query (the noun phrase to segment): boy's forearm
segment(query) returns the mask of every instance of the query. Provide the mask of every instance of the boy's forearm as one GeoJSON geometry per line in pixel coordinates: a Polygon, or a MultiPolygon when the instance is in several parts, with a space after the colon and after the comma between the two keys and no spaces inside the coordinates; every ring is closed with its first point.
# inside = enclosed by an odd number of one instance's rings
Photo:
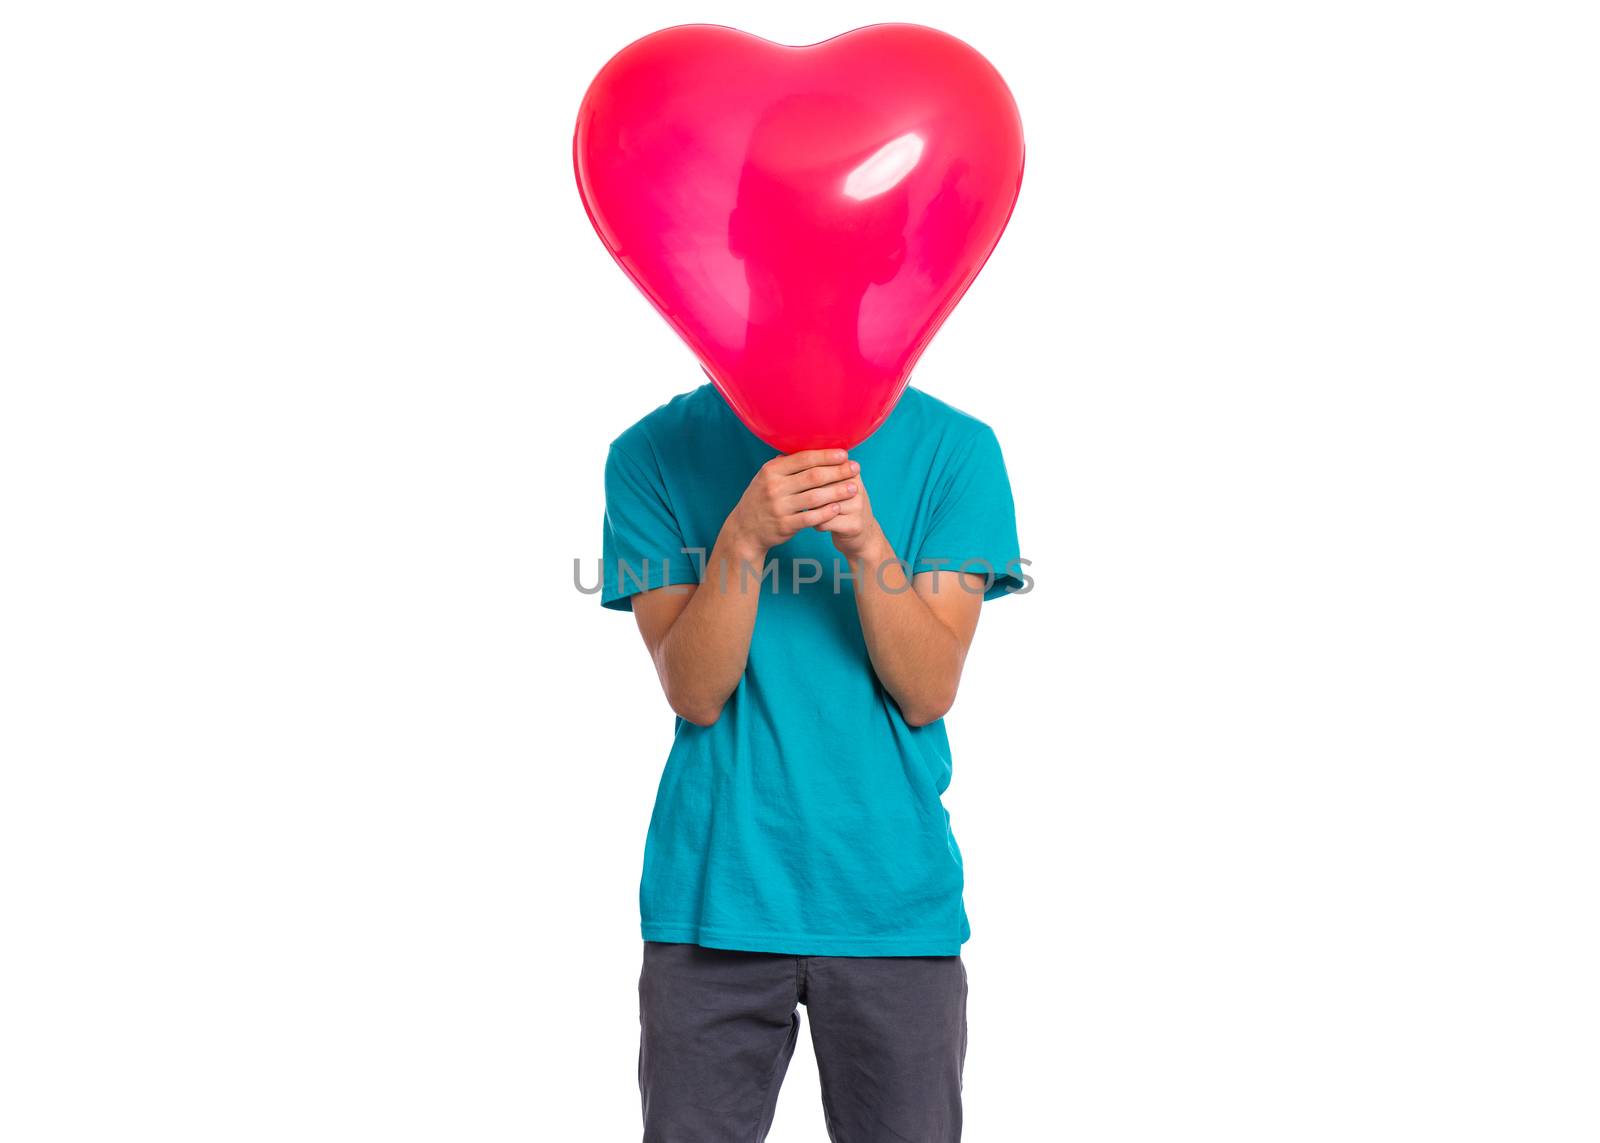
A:
{"type": "Polygon", "coordinates": [[[874,670],[910,725],[919,726],[941,719],[954,702],[964,657],[963,643],[915,591],[902,564],[886,541],[850,561],[860,623],[874,670]]]}
{"type": "Polygon", "coordinates": [[[701,726],[713,724],[741,679],[746,664],[759,602],[760,566],[766,554],[725,529],[708,555],[702,582],[691,589],[692,596],[657,648],[657,668],[668,698],[676,713],[701,726]]]}

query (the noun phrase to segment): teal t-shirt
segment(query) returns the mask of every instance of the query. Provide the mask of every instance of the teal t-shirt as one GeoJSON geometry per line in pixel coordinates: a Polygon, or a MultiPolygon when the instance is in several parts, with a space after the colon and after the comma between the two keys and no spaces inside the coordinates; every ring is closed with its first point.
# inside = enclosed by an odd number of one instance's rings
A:
{"type": "MultiPolygon", "coordinates": [[[[847,564],[826,534],[809,528],[768,553],[777,570],[763,582],[745,673],[714,725],[704,728],[679,718],[648,828],[640,890],[641,928],[645,940],[802,955],[954,955],[970,933],[963,902],[962,859],[940,798],[951,778],[951,756],[943,721],[912,728],[874,674],[861,630],[847,564]]],[[[601,602],[612,609],[631,610],[631,594],[673,583],[696,584],[721,527],[760,466],[778,454],[741,423],[709,383],[656,409],[611,443],[606,468],[601,602]]],[[[899,558],[915,572],[940,568],[995,575],[987,599],[1024,588],[1011,490],[998,441],[989,426],[914,388],[907,388],[883,426],[849,453],[857,461],[877,519],[899,558]]]]}

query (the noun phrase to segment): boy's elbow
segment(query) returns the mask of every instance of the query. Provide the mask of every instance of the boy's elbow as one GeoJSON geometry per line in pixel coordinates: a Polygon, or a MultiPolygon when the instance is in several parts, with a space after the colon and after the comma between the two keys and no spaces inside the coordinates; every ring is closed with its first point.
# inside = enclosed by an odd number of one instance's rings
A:
{"type": "Polygon", "coordinates": [[[914,728],[920,728],[938,721],[945,717],[953,706],[955,697],[953,691],[947,695],[941,695],[933,699],[903,707],[901,713],[907,724],[914,728]]]}
{"type": "Polygon", "coordinates": [[[662,689],[670,707],[678,717],[700,727],[709,727],[718,720],[729,696],[714,698],[703,693],[696,693],[697,688],[685,684],[686,680],[669,671],[658,660],[658,671],[662,684],[662,689]]]}
{"type": "Polygon", "coordinates": [[[699,727],[705,728],[714,725],[720,717],[725,704],[721,703],[712,704],[696,703],[674,700],[671,704],[674,711],[679,717],[699,727]]]}

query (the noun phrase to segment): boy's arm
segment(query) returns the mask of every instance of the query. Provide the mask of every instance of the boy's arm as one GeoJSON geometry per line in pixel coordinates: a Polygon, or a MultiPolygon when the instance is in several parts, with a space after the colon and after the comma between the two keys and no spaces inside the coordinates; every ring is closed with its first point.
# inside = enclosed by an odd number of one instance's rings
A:
{"type": "Polygon", "coordinates": [[[843,450],[814,450],[775,458],[762,466],[725,522],[706,561],[703,580],[697,585],[672,585],[634,595],[633,608],[641,634],[651,654],[669,704],[679,716],[702,727],[713,724],[744,673],[755,620],[767,551],[802,529],[826,523],[840,511],[840,503],[856,494],[855,468],[843,450]]]}
{"type": "MultiPolygon", "coordinates": [[[[633,609],[640,631],[654,663],[665,694],[674,712],[696,725],[712,725],[744,672],[759,599],[759,575],[750,576],[748,590],[739,582],[737,545],[725,528],[708,557],[706,578],[698,585],[672,585],[634,595],[633,609]],[[719,589],[713,569],[724,566],[732,568],[726,592],[719,589]]],[[[750,549],[746,558],[764,560],[750,549]]]]}
{"type": "Polygon", "coordinates": [[[864,486],[858,495],[846,502],[839,515],[817,527],[832,535],[836,547],[849,559],[860,621],[874,671],[910,726],[922,726],[941,719],[954,703],[964,662],[977,626],[986,582],[985,577],[951,571],[920,572],[911,581],[873,516],[864,486]]]}

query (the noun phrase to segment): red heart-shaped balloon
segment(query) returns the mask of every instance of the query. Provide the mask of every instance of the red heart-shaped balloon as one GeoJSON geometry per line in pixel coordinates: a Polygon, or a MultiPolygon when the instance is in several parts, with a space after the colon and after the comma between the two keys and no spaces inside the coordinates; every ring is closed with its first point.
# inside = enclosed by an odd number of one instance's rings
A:
{"type": "Polygon", "coordinates": [[[680,25],[650,34],[625,47],[602,68],[583,98],[574,138],[574,169],[589,218],[617,262],[696,354],[707,374],[750,430],[781,452],[856,445],[887,418],[921,354],[989,257],[1013,211],[1022,177],[1024,148],[1017,106],[996,69],[970,46],[944,32],[913,24],[876,24],[805,47],[785,46],[717,25],[680,25]]]}

